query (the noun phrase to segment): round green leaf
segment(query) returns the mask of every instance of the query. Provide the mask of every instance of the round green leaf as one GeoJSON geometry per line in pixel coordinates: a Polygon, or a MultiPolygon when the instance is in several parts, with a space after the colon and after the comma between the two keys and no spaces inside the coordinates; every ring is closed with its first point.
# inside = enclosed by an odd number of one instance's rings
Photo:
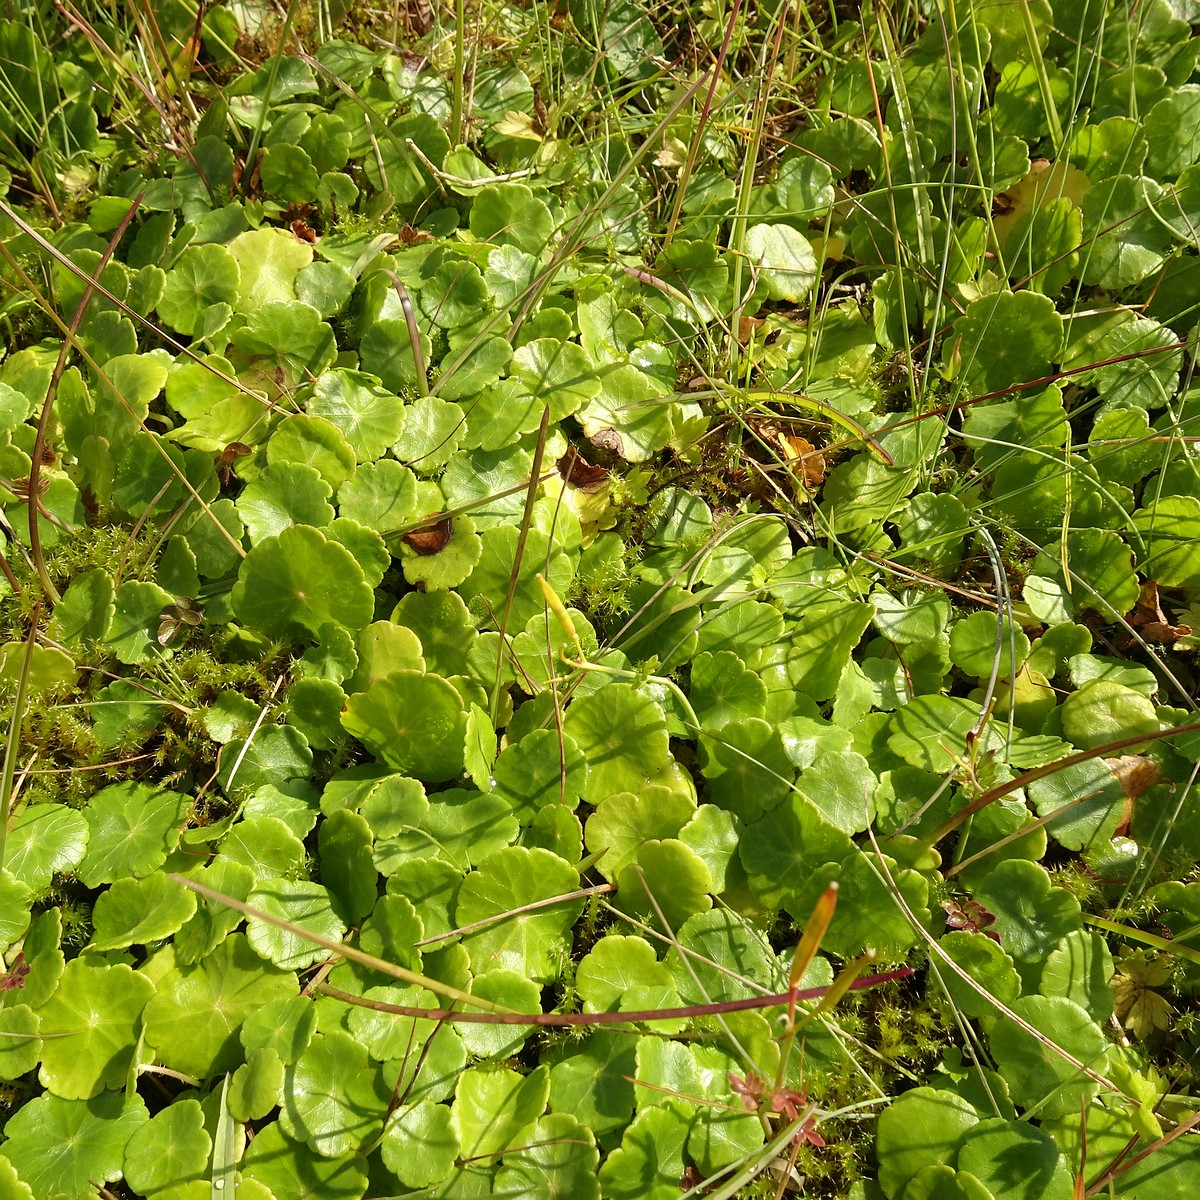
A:
{"type": "Polygon", "coordinates": [[[286,230],[266,227],[238,234],[228,245],[228,250],[239,264],[240,276],[236,309],[249,315],[271,301],[295,301],[294,282],[300,270],[312,261],[313,252],[311,247],[286,230]]]}
{"type": "Polygon", "coordinates": [[[521,184],[503,183],[489,185],[476,192],[469,218],[470,231],[480,240],[515,247],[529,254],[539,255],[546,247],[553,229],[553,220],[549,209],[543,201],[535,196],[531,189],[521,184]]]}
{"type": "Polygon", "coordinates": [[[793,794],[759,820],[747,825],[739,844],[739,855],[755,895],[763,904],[773,908],[783,907],[819,866],[825,863],[842,861],[853,849],[849,837],[822,816],[811,802],[802,796],[793,794]]]}
{"type": "Polygon", "coordinates": [[[879,1162],[879,1183],[888,1196],[897,1196],[907,1181],[932,1161],[952,1159],[955,1146],[962,1133],[979,1123],[979,1116],[967,1101],[953,1093],[928,1087],[919,1087],[906,1092],[881,1112],[877,1123],[876,1152],[879,1162]]]}
{"type": "Polygon", "coordinates": [[[287,725],[265,725],[258,728],[250,739],[232,741],[226,746],[218,779],[223,789],[229,794],[239,794],[271,784],[282,784],[289,780],[308,778],[313,760],[312,750],[299,730],[287,725]]]}
{"type": "Polygon", "coordinates": [[[115,612],[113,600],[114,588],[111,573],[99,568],[75,574],[54,611],[51,624],[51,635],[75,647],[87,642],[103,640],[107,637],[115,612]]]}
{"type": "Polygon", "coordinates": [[[600,1168],[599,1179],[603,1194],[613,1200],[674,1200],[679,1194],[679,1181],[684,1169],[683,1152],[689,1129],[689,1119],[674,1105],[646,1107],[624,1131],[620,1147],[609,1154],[600,1168]]]}
{"type": "Polygon", "coordinates": [[[565,734],[560,738],[553,730],[536,730],[519,741],[508,745],[496,760],[493,772],[495,793],[508,801],[518,818],[527,821],[539,810],[549,805],[563,804],[574,808],[585,786],[588,775],[587,763],[573,739],[565,734]]]}
{"type": "Polygon", "coordinates": [[[13,877],[9,870],[5,869],[0,872],[0,947],[5,949],[19,941],[29,925],[33,898],[31,890],[23,883],[13,877]]]}
{"type": "Polygon", "coordinates": [[[295,280],[295,288],[298,300],[314,308],[326,320],[341,311],[354,291],[355,281],[348,271],[336,263],[319,261],[302,269],[295,280]]]}
{"type": "Polygon", "coordinates": [[[285,1135],[278,1121],[260,1130],[246,1148],[242,1164],[243,1176],[264,1185],[274,1197],[319,1198],[323,1200],[360,1200],[367,1190],[368,1172],[366,1160],[356,1153],[332,1159],[321,1157],[303,1143],[292,1140],[285,1135]]]}
{"type": "Polygon", "coordinates": [[[285,929],[255,917],[248,918],[247,941],[258,954],[281,969],[294,971],[309,966],[326,958],[328,951],[304,937],[308,931],[330,940],[340,940],[347,930],[334,911],[329,892],[322,884],[304,880],[268,879],[259,881],[251,892],[248,903],[263,912],[289,923],[292,928],[285,929]]]}
{"type": "Polygon", "coordinates": [[[689,699],[704,731],[714,735],[731,722],[743,719],[762,719],[766,716],[767,689],[760,676],[745,666],[741,658],[729,649],[714,654],[706,653],[697,655],[692,662],[689,699]]]}
{"type": "Polygon", "coordinates": [[[444,591],[462,584],[470,575],[483,553],[483,543],[471,518],[465,514],[450,519],[449,539],[444,546],[433,552],[418,550],[407,541],[400,543],[400,556],[405,579],[415,587],[421,587],[428,592],[444,591]]]}
{"type": "Polygon", "coordinates": [[[798,787],[799,793],[809,799],[823,816],[837,827],[850,834],[863,832],[871,822],[875,811],[874,796],[877,780],[865,759],[857,753],[832,751],[820,755],[814,764],[802,773],[798,787]]]}
{"type": "Polygon", "coordinates": [[[1052,887],[1048,873],[1038,864],[1023,860],[1007,860],[992,869],[975,888],[975,899],[997,918],[990,930],[999,936],[1002,947],[1018,962],[1041,963],[1066,934],[1082,927],[1078,899],[1065,889],[1052,887]]]}
{"type": "Polygon", "coordinates": [[[462,771],[467,717],[460,694],[439,676],[401,669],[372,684],[367,691],[351,696],[343,719],[344,727],[382,761],[408,775],[427,782],[440,782],[454,778],[462,771]]]}
{"type": "Polygon", "coordinates": [[[955,665],[966,674],[985,679],[990,677],[998,659],[998,679],[1014,678],[1029,653],[1030,641],[1021,628],[1006,614],[997,615],[986,612],[977,612],[955,623],[950,633],[950,656],[955,665]]]}
{"type": "Polygon", "coordinates": [[[1171,244],[1171,234],[1156,214],[1161,210],[1170,210],[1163,187],[1151,178],[1125,173],[1095,181],[1082,197],[1084,254],[1080,273],[1083,283],[1099,285],[1110,291],[1119,291],[1143,280],[1162,265],[1171,244]]]}
{"type": "Polygon", "coordinates": [[[161,1064],[203,1080],[235,1067],[243,1057],[237,1034],[242,1022],[276,1000],[295,995],[297,988],[295,974],[267,966],[240,934],[230,935],[200,962],[176,967],[163,977],[145,1012],[145,1038],[161,1064]]]}
{"type": "Polygon", "coordinates": [[[295,1062],[308,1046],[316,1029],[317,1021],[317,1008],[311,997],[293,992],[267,1001],[248,1015],[240,1029],[240,1040],[248,1055],[261,1051],[272,1051],[284,1064],[295,1062]]]}
{"type": "Polygon", "coordinates": [[[1046,825],[1047,832],[1063,846],[1076,851],[1103,846],[1109,842],[1125,815],[1126,792],[1111,767],[1100,759],[1067,766],[1029,784],[1027,790],[1029,800],[1040,818],[1051,818],[1046,825]]]}
{"type": "Polygon", "coordinates": [[[588,438],[632,462],[643,462],[665,447],[675,433],[675,416],[680,410],[670,402],[667,387],[630,363],[606,367],[599,373],[600,391],[577,411],[576,417],[588,438]]]}
{"type": "Polygon", "coordinates": [[[267,464],[300,463],[314,468],[331,491],[335,491],[354,474],[356,466],[355,450],[341,433],[337,426],[321,417],[313,415],[297,414],[284,421],[273,434],[267,444],[267,464]]]}
{"type": "MultiPolygon", "coordinates": [[[[28,671],[26,675],[27,694],[32,698],[41,696],[47,692],[63,692],[73,687],[77,679],[75,663],[66,653],[56,648],[35,645],[30,648],[28,671]]],[[[0,646],[0,684],[15,684],[23,669],[23,664],[27,653],[25,643],[15,641],[0,646]]]]}
{"type": "Polygon", "coordinates": [[[1028,291],[1014,293],[1005,291],[978,298],[954,324],[954,337],[947,341],[947,352],[961,362],[961,383],[969,393],[979,395],[1000,391],[1017,382],[1037,379],[1047,375],[1060,354],[1063,338],[1063,322],[1050,298],[1028,291]]]}
{"type": "Polygon", "coordinates": [[[927,641],[938,636],[947,628],[950,616],[950,603],[945,593],[938,591],[922,592],[910,588],[894,594],[879,589],[870,597],[874,608],[873,622],[882,636],[899,645],[907,645],[927,641]]]}
{"type": "Polygon", "coordinates": [[[1079,1114],[1080,1104],[1096,1094],[1100,1084],[1085,1076],[1059,1052],[1064,1051],[1093,1070],[1101,1070],[1109,1043],[1100,1027],[1074,1002],[1059,996],[1025,996],[1011,1004],[1012,1011],[1048,1038],[1053,1045],[1044,1044],[1007,1017],[999,1018],[991,1033],[990,1048],[1002,1076],[1008,1084],[1014,1101],[1025,1108],[1037,1104],[1045,1117],[1065,1117],[1079,1114]]]}
{"type": "Polygon", "coordinates": [[[439,1183],[450,1175],[461,1148],[448,1106],[423,1101],[397,1109],[390,1117],[382,1138],[380,1150],[384,1164],[409,1188],[427,1187],[439,1183]]]}
{"type": "Polygon", "coordinates": [[[956,1170],[944,1164],[924,1166],[909,1179],[898,1200],[995,1200],[994,1194],[969,1172],[956,1170]]]}
{"type": "Polygon", "coordinates": [[[669,740],[663,710],[653,701],[628,684],[614,683],[591,695],[578,698],[568,707],[564,720],[564,730],[576,743],[588,764],[589,774],[582,797],[593,805],[617,792],[642,790],[651,777],[667,765],[669,758],[669,740]]]}
{"type": "Polygon", "coordinates": [[[540,983],[549,983],[558,977],[567,943],[565,937],[582,910],[584,901],[578,898],[535,907],[525,907],[578,890],[580,876],[572,866],[549,851],[540,848],[506,847],[490,855],[462,881],[454,915],[459,927],[486,921],[485,927],[466,935],[463,940],[477,972],[500,968],[512,970],[540,983]]]}
{"type": "Polygon", "coordinates": [[[1011,1197],[1015,1200],[1070,1200],[1073,1193],[1073,1176],[1062,1152],[1046,1132],[1028,1123],[993,1118],[982,1122],[966,1131],[961,1139],[957,1160],[958,1170],[970,1173],[998,1196],[1011,1197]],[[1011,1168],[1012,1161],[1020,1161],[1022,1168],[1017,1177],[1011,1168]]]}
{"type": "Polygon", "coordinates": [[[322,374],[314,385],[313,394],[306,407],[309,415],[326,419],[340,430],[360,463],[371,462],[381,458],[399,439],[404,425],[405,407],[400,398],[384,389],[376,378],[363,372],[336,368],[322,374]]]}
{"type": "Polygon", "coordinates": [[[295,636],[303,631],[316,634],[325,623],[332,623],[356,630],[368,624],[374,612],[373,594],[355,560],[343,547],[327,540],[319,531],[298,524],[260,542],[251,549],[242,564],[232,595],[232,607],[240,621],[271,636],[295,636]]]}
{"type": "MultiPolygon", "coordinates": [[[[514,1012],[535,1013],[542,1011],[541,990],[537,983],[522,974],[506,969],[495,969],[474,975],[468,989],[471,994],[503,1006],[514,1012]]],[[[462,1025],[459,1031],[460,1038],[468,1053],[476,1058],[502,1060],[518,1055],[525,1043],[530,1030],[519,1026],[480,1024],[462,1025]]]]}
{"type": "Polygon", "coordinates": [[[333,331],[314,308],[294,299],[289,301],[270,301],[251,310],[245,325],[234,330],[230,359],[244,383],[274,398],[287,389],[299,387],[319,375],[334,362],[337,351],[333,331]]]}
{"type": "Polygon", "coordinates": [[[1061,708],[1063,734],[1082,749],[1097,748],[1117,739],[1158,731],[1160,724],[1154,704],[1144,694],[1122,684],[1099,679],[1085,683],[1068,697],[1061,708]]]}
{"type": "Polygon", "coordinates": [[[177,331],[189,336],[193,335],[204,318],[207,309],[218,304],[237,305],[241,277],[238,261],[227,247],[213,243],[186,247],[166,276],[165,287],[157,306],[160,317],[177,331]]]}
{"type": "Polygon", "coordinates": [[[300,146],[282,143],[269,146],[264,152],[260,166],[260,175],[263,188],[269,193],[291,203],[304,203],[312,200],[316,193],[318,182],[318,175],[309,156],[300,146]]]}
{"type": "Polygon", "coordinates": [[[1193,588],[1200,587],[1200,570],[1195,549],[1200,542],[1200,498],[1188,495],[1163,496],[1133,514],[1132,523],[1144,542],[1144,550],[1139,553],[1139,567],[1143,574],[1161,585],[1193,588]]]}
{"type": "Polygon", "coordinates": [[[1123,540],[1112,530],[1086,528],[1068,530],[1066,548],[1071,578],[1069,590],[1063,575],[1061,541],[1045,546],[1034,560],[1030,575],[1052,580],[1071,614],[1088,607],[1108,619],[1128,613],[1138,601],[1139,585],[1132,563],[1132,553],[1123,540]]]}
{"type": "Polygon", "coordinates": [[[369,1062],[365,1048],[347,1033],[338,1030],[316,1035],[298,1061],[288,1066],[284,1076],[279,1123],[282,1131],[294,1140],[306,1142],[319,1155],[332,1159],[351,1153],[378,1136],[382,1129],[390,1093],[377,1067],[369,1062]]]}
{"type": "Polygon", "coordinates": [[[573,413],[599,392],[601,385],[595,364],[580,346],[552,338],[541,338],[526,343],[517,350],[514,356],[513,369],[516,376],[527,388],[532,398],[532,408],[539,414],[545,406],[549,405],[551,422],[556,422],[573,413]]]}
{"type": "Polygon", "coordinates": [[[806,298],[814,286],[819,274],[818,263],[811,244],[798,230],[786,225],[757,224],[750,227],[745,234],[745,252],[752,265],[757,268],[761,291],[767,299],[797,302],[806,298]]]}
{"type": "Polygon", "coordinates": [[[359,631],[356,638],[358,665],[355,671],[346,682],[346,691],[352,694],[366,691],[371,686],[388,675],[401,670],[423,674],[425,666],[419,641],[412,631],[397,623],[386,621],[376,621],[359,631]]]}
{"type": "Polygon", "coordinates": [[[134,945],[148,945],[176,933],[195,913],[197,905],[195,893],[168,878],[163,872],[157,871],[141,879],[120,878],[96,900],[93,910],[93,935],[88,948],[99,951],[121,949],[134,945]]]}
{"type": "MultiPolygon", "coordinates": [[[[981,933],[951,930],[939,940],[939,944],[957,966],[984,989],[988,996],[1003,1004],[1010,1004],[1020,994],[1021,982],[1011,958],[998,943],[981,933]]],[[[952,969],[938,961],[937,966],[938,976],[955,1005],[968,1017],[986,1017],[996,1014],[996,1006],[970,986],[952,969]]]]}
{"type": "Polygon", "coordinates": [[[94,1194],[94,1184],[121,1179],[124,1150],[135,1131],[148,1120],[148,1113],[140,1098],[129,1104],[121,1092],[108,1092],[89,1101],[64,1099],[48,1093],[26,1102],[5,1126],[4,1155],[36,1197],[80,1197],[94,1194]]]}
{"type": "Polygon", "coordinates": [[[181,1099],[173,1102],[137,1129],[127,1143],[124,1156],[124,1179],[138,1193],[149,1194],[191,1180],[206,1179],[212,1144],[204,1125],[203,1114],[199,1100],[181,1099]]]}
{"type": "Polygon", "coordinates": [[[295,525],[326,527],[334,516],[333,507],[328,503],[332,490],[314,467],[305,463],[291,462],[276,462],[267,466],[243,491],[237,502],[237,510],[254,545],[295,525]]]}
{"type": "Polygon", "coordinates": [[[708,787],[708,795],[711,802],[732,812],[745,822],[755,820],[766,810],[772,808],[791,791],[795,772],[778,731],[765,721],[749,719],[728,723],[715,736],[703,735],[700,740],[700,762],[708,787]]]}
{"type": "Polygon", "coordinates": [[[377,876],[372,859],[372,839],[370,826],[362,815],[343,809],[329,814],[321,825],[318,841],[322,881],[329,890],[339,916],[348,924],[356,924],[369,914],[376,904],[377,876]]]}
{"type": "Polygon", "coordinates": [[[638,850],[636,862],[625,865],[617,879],[618,901],[623,910],[641,915],[655,926],[673,930],[694,914],[709,910],[712,905],[713,879],[705,863],[691,848],[677,839],[655,839],[644,843],[638,850]]]}
{"type": "Polygon", "coordinates": [[[1107,1021],[1112,1015],[1114,1007],[1114,990],[1112,984],[1114,960],[1102,935],[1096,931],[1076,930],[1068,934],[1048,958],[1039,982],[1039,991],[1045,995],[1058,995],[1074,1001],[1099,1023],[1107,1021]]]}
{"type": "Polygon", "coordinates": [[[688,797],[666,787],[652,785],[635,792],[620,792],[604,796],[586,823],[586,843],[590,854],[601,854],[595,867],[608,881],[614,881],[624,868],[635,861],[640,847],[649,840],[676,837],[696,812],[695,802],[688,797]]]}
{"type": "Polygon", "coordinates": [[[459,1077],[451,1110],[453,1130],[457,1133],[464,1158],[497,1154],[514,1144],[515,1137],[544,1112],[549,1092],[550,1081],[547,1069],[540,1067],[524,1077],[509,1069],[491,1070],[471,1068],[459,1077]]]}
{"type": "Polygon", "coordinates": [[[229,1110],[236,1120],[244,1122],[261,1119],[280,1103],[285,1071],[283,1062],[273,1049],[257,1049],[247,1054],[247,1061],[236,1070],[231,1078],[228,1100],[229,1110]]]}
{"type": "Polygon", "coordinates": [[[420,474],[427,475],[446,465],[456,451],[464,433],[464,414],[459,405],[435,396],[425,396],[417,399],[406,408],[404,427],[393,447],[394,454],[420,474]]]}
{"type": "Polygon", "coordinates": [[[137,1045],[143,1008],[155,990],[149,979],[123,964],[110,966],[86,956],[70,961],[52,999],[41,1008],[41,1034],[45,1039],[39,1077],[44,1086],[61,1098],[87,1100],[107,1088],[123,1088],[137,1045]]]}
{"type": "MultiPolygon", "coordinates": [[[[15,1080],[36,1068],[41,1056],[42,1042],[39,1035],[40,1018],[28,1004],[20,1003],[0,1009],[0,1080],[15,1080]]],[[[4,1194],[0,1183],[0,1194],[4,1194]]]]}
{"type": "Polygon", "coordinates": [[[980,707],[966,698],[935,695],[921,695],[902,706],[889,721],[888,748],[910,765],[933,774],[946,774],[954,769],[956,762],[950,751],[960,756],[965,753],[965,736],[979,723],[980,707]]]}
{"type": "Polygon", "coordinates": [[[420,309],[436,327],[452,330],[470,323],[489,310],[489,295],[481,272],[473,262],[446,257],[430,276],[423,280],[419,296],[420,309]]]}
{"type": "Polygon", "coordinates": [[[534,1125],[527,1145],[504,1157],[502,1166],[496,1176],[494,1187],[496,1196],[518,1195],[528,1200],[553,1200],[568,1196],[575,1200],[599,1200],[601,1193],[597,1172],[599,1157],[592,1131],[570,1114],[556,1113],[541,1118],[534,1125]]]}
{"type": "Polygon", "coordinates": [[[392,459],[366,465],[338,493],[340,515],[330,527],[329,534],[337,539],[337,532],[344,523],[350,522],[367,529],[378,538],[399,528],[414,516],[417,503],[417,481],[412,472],[392,459]]]}
{"type": "Polygon", "coordinates": [[[134,580],[121,583],[115,594],[113,619],[106,643],[121,662],[134,665],[164,658],[169,652],[164,650],[157,640],[157,632],[161,622],[160,613],[166,607],[175,603],[175,598],[156,584],[134,580]]]}
{"type": "Polygon", "coordinates": [[[10,821],[5,853],[5,868],[16,879],[34,891],[40,891],[50,883],[53,875],[67,872],[78,865],[85,856],[89,835],[89,826],[83,815],[76,810],[60,804],[31,804],[21,809],[10,821]]]}
{"type": "MultiPolygon", "coordinates": [[[[359,349],[362,369],[379,379],[383,386],[394,391],[401,391],[418,383],[418,370],[409,329],[403,317],[376,321],[363,336],[359,349]]],[[[419,333],[418,338],[424,363],[428,364],[432,351],[431,341],[425,333],[419,333]]]]}
{"type": "Polygon", "coordinates": [[[127,782],[109,786],[93,796],[84,814],[89,828],[88,851],[78,869],[79,878],[90,888],[127,876],[140,877],[148,875],[162,865],[168,853],[177,843],[188,799],[180,794],[137,783],[127,782]]]}

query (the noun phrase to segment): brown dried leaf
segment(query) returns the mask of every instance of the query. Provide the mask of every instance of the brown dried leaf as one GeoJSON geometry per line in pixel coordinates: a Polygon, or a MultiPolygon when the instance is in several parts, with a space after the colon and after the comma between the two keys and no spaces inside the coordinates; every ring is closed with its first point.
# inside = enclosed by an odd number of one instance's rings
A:
{"type": "Polygon", "coordinates": [[[1157,584],[1151,580],[1142,584],[1137,605],[1131,621],[1146,641],[1164,644],[1173,642],[1192,633],[1192,626],[1185,624],[1173,625],[1163,612],[1159,598],[1157,584]]]}
{"type": "Polygon", "coordinates": [[[823,452],[801,437],[788,435],[781,438],[781,446],[793,473],[798,473],[807,489],[814,490],[822,485],[825,475],[825,463],[823,452]]]}
{"type": "Polygon", "coordinates": [[[741,344],[746,345],[753,341],[758,330],[764,323],[764,319],[745,316],[739,318],[737,339],[741,344]]]}
{"type": "Polygon", "coordinates": [[[610,429],[600,431],[590,437],[589,441],[597,448],[608,451],[623,458],[623,442],[620,436],[616,431],[610,429]]]}
{"type": "Polygon", "coordinates": [[[605,468],[590,464],[578,451],[575,447],[568,447],[567,451],[558,461],[556,465],[558,472],[565,482],[586,493],[592,493],[602,490],[609,480],[610,472],[605,468]]]}
{"type": "Polygon", "coordinates": [[[451,537],[452,527],[451,518],[446,517],[429,526],[402,534],[404,542],[420,556],[426,556],[438,553],[447,545],[451,537]]]}

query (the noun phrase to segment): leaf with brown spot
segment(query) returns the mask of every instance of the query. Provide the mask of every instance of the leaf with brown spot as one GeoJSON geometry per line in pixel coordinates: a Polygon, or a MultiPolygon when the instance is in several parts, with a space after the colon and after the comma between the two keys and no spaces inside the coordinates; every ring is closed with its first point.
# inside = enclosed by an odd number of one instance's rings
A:
{"type": "Polygon", "coordinates": [[[419,555],[426,556],[440,552],[450,542],[452,526],[451,518],[445,517],[431,525],[402,534],[404,542],[419,555]]]}
{"type": "Polygon", "coordinates": [[[1127,833],[1133,814],[1134,802],[1151,787],[1161,781],[1162,776],[1159,764],[1153,759],[1143,755],[1125,755],[1114,758],[1107,758],[1103,760],[1113,772],[1125,792],[1125,803],[1122,821],[1114,832],[1114,836],[1122,836],[1127,833]]]}

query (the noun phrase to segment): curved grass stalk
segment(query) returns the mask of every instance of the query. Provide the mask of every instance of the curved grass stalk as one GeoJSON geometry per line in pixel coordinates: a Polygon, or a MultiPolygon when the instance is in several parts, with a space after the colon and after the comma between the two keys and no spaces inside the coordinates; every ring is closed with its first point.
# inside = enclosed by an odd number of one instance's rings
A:
{"type": "Polygon", "coordinates": [[[246,154],[246,165],[242,180],[243,195],[247,193],[254,175],[255,160],[265,128],[267,114],[287,42],[290,36],[297,6],[299,0],[288,0],[278,44],[272,57],[265,93],[257,122],[252,134],[246,154]]]}
{"type": "MultiPolygon", "coordinates": [[[[469,993],[460,993],[461,1002],[486,1011],[470,1011],[459,1009],[430,1009],[371,1000],[322,983],[319,990],[324,994],[356,1006],[419,1020],[492,1025],[518,1025],[547,1028],[573,1028],[633,1025],[657,1021],[719,1016],[727,1013],[786,1007],[793,997],[798,1000],[820,999],[829,989],[816,988],[713,1003],[647,1010],[609,1011],[590,1013],[525,1013],[511,1012],[469,993]]],[[[328,943],[307,931],[275,918],[273,923],[356,961],[441,994],[456,990],[435,980],[427,981],[421,975],[411,979],[398,974],[403,969],[362,954],[338,943],[328,943]]],[[[914,972],[910,967],[856,979],[849,990],[856,991],[907,978],[914,972]]],[[[206,894],[210,891],[173,874],[171,878],[206,894]]],[[[269,915],[245,906],[233,905],[253,916],[267,919],[269,915]]]]}
{"type": "Polygon", "coordinates": [[[16,762],[27,704],[29,675],[31,670],[34,646],[37,636],[37,623],[40,616],[40,607],[35,605],[19,668],[16,690],[10,715],[2,765],[0,769],[0,870],[4,862],[9,819],[11,814],[16,762]]]}
{"type": "Polygon", "coordinates": [[[502,689],[503,651],[512,606],[514,602],[538,491],[537,481],[541,478],[543,461],[549,425],[550,410],[548,406],[544,409],[538,432],[524,508],[503,608],[498,621],[499,640],[495,674],[489,702],[490,716],[493,726],[497,720],[502,689]]]}
{"type": "MultiPolygon", "coordinates": [[[[140,193],[133,201],[116,228],[85,287],[71,320],[51,374],[38,422],[31,457],[28,487],[28,512],[30,547],[36,572],[44,594],[51,607],[61,598],[49,577],[43,556],[38,518],[41,510],[39,484],[49,428],[58,387],[65,369],[70,347],[77,344],[78,330],[95,292],[97,283],[139,207],[142,197],[140,193]]],[[[12,259],[6,247],[4,257],[12,259]]]]}
{"type": "Polygon", "coordinates": [[[825,401],[799,393],[777,391],[773,389],[744,389],[717,382],[712,392],[704,391],[689,393],[689,398],[722,397],[738,397],[757,403],[784,403],[805,409],[843,428],[889,466],[894,465],[894,461],[875,436],[853,418],[830,405],[825,401]]]}
{"type": "Polygon", "coordinates": [[[947,819],[921,842],[928,849],[933,849],[938,842],[982,809],[1037,780],[1056,773],[1066,767],[1089,761],[1153,741],[1160,741],[1182,734],[1200,732],[1200,721],[1166,729],[1125,737],[1088,750],[1084,750],[1024,772],[1014,779],[988,790],[947,819]]]}
{"type": "Polygon", "coordinates": [[[1200,966],[1200,949],[1179,945],[1180,938],[1169,939],[1099,916],[1083,915],[1084,922],[1134,942],[1140,943],[1183,959],[1200,966]]]}
{"type": "Polygon", "coordinates": [[[681,168],[677,179],[675,196],[662,241],[664,251],[670,244],[675,233],[689,181],[693,172],[706,125],[712,112],[714,98],[741,10],[742,0],[734,0],[730,7],[723,38],[716,60],[711,71],[710,83],[705,96],[688,149],[687,157],[681,168]]]}
{"type": "MultiPolygon", "coordinates": [[[[393,964],[355,948],[305,929],[293,923],[180,875],[170,874],[170,879],[210,901],[223,904],[243,914],[304,939],[338,956],[406,983],[418,986],[454,1002],[469,1004],[483,1012],[461,1015],[500,1017],[509,1014],[509,1010],[482,997],[475,996],[435,979],[393,964]]],[[[425,1010],[417,1010],[423,1017],[425,1010]]],[[[323,991],[330,990],[322,984],[323,991]]]]}

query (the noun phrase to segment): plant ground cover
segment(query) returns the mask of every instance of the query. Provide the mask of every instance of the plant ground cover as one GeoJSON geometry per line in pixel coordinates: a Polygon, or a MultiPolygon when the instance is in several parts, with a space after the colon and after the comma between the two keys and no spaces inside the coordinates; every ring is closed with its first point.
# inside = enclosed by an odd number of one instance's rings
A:
{"type": "Polygon", "coordinates": [[[836,1196],[1173,1200],[1200,1178],[1197,993],[1200,988],[1200,494],[1192,340],[1200,307],[1200,6],[1191,0],[981,0],[882,7],[495,3],[346,15],[332,3],[12,5],[0,21],[0,550],[0,686],[8,719],[0,787],[0,1196],[206,1198],[836,1196]]]}

